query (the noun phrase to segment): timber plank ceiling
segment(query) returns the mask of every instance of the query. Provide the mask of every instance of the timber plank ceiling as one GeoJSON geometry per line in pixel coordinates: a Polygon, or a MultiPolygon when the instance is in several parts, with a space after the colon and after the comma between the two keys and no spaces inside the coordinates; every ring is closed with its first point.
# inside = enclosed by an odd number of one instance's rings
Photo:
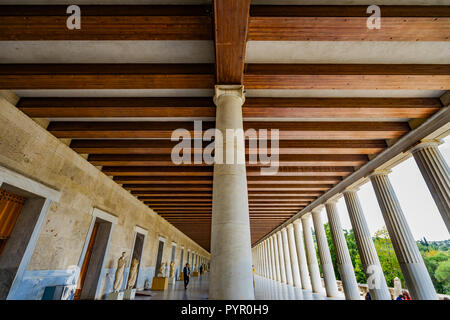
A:
{"type": "Polygon", "coordinates": [[[17,106],[30,117],[48,120],[47,130],[64,141],[124,188],[206,249],[210,249],[210,229],[212,205],[212,166],[204,164],[174,165],[169,157],[176,142],[170,141],[172,131],[181,127],[193,132],[195,120],[203,120],[202,130],[214,127],[215,109],[212,99],[214,84],[243,84],[246,89],[246,101],[243,107],[244,127],[256,129],[279,129],[280,168],[276,175],[261,176],[261,163],[247,165],[247,174],[252,242],[254,243],[366,163],[420,123],[443,107],[439,98],[450,86],[450,1],[394,1],[377,1],[381,9],[381,30],[371,30],[366,27],[368,1],[271,1],[227,0],[205,1],[121,1],[40,1],[0,0],[0,89],[12,90],[21,98],[17,106]],[[81,30],[66,29],[67,5],[81,5],[81,30]]]}

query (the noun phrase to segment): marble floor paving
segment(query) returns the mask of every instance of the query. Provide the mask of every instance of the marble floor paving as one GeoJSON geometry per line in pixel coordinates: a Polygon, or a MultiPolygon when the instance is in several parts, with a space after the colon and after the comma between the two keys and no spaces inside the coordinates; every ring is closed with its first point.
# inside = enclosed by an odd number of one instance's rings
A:
{"type": "MultiPolygon", "coordinates": [[[[187,290],[184,290],[183,281],[176,281],[175,285],[169,285],[168,289],[164,291],[145,291],[146,296],[137,295],[135,300],[208,300],[209,274],[207,273],[199,277],[191,277],[187,290]]],[[[311,290],[303,290],[258,276],[255,276],[255,300],[325,300],[330,299],[325,296],[325,291],[322,293],[312,293],[311,290]]],[[[345,299],[342,294],[338,297],[332,299],[345,299]]]]}

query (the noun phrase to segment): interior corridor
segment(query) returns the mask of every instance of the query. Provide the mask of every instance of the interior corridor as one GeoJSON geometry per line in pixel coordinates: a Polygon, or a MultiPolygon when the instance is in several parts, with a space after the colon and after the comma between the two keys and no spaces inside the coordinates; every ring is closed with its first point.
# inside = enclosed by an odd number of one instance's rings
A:
{"type": "MultiPolygon", "coordinates": [[[[135,300],[204,300],[208,299],[209,278],[209,272],[199,277],[191,277],[187,290],[184,290],[183,281],[176,281],[175,286],[169,285],[168,289],[164,291],[154,291],[150,290],[137,292],[135,300]]],[[[326,300],[330,299],[325,296],[325,290],[322,294],[314,293],[310,290],[303,290],[255,275],[255,300],[326,300]]],[[[343,300],[345,297],[341,293],[337,298],[333,298],[332,300],[343,300]]]]}

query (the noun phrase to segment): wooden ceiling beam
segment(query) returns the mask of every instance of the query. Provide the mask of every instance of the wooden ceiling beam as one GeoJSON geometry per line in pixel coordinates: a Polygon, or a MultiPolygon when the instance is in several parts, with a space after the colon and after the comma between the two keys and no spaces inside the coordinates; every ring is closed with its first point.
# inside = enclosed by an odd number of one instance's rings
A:
{"type": "Polygon", "coordinates": [[[322,5],[318,6],[286,5],[251,6],[251,16],[249,22],[248,40],[265,41],[404,41],[448,41],[450,24],[450,8],[446,6],[380,6],[381,16],[381,29],[369,29],[366,25],[367,20],[372,14],[366,13],[368,6],[322,5]]]}
{"type": "MultiPolygon", "coordinates": [[[[278,150],[279,154],[374,154],[383,151],[387,146],[385,140],[280,140],[278,150]]],[[[81,139],[79,140],[72,140],[70,147],[79,153],[86,154],[170,154],[179,141],[161,140],[103,140],[81,139]]],[[[246,139],[246,153],[265,152],[269,155],[271,152],[269,140],[267,144],[268,148],[264,148],[260,147],[256,150],[249,149],[249,141],[246,139]]],[[[201,142],[202,149],[196,147],[196,143],[193,139],[191,143],[193,153],[202,153],[205,147],[212,142],[206,141],[201,142]]]]}
{"type": "MultiPolygon", "coordinates": [[[[128,190],[139,191],[161,191],[174,190],[197,191],[212,191],[213,187],[211,184],[202,184],[193,185],[177,184],[170,185],[158,184],[123,184],[122,187],[128,190]]],[[[288,185],[272,184],[264,184],[266,185],[248,186],[248,191],[258,191],[273,190],[288,191],[292,190],[317,191],[321,191],[330,189],[334,185],[330,184],[319,184],[315,185],[309,184],[292,184],[288,185]]]]}
{"type": "Polygon", "coordinates": [[[214,87],[214,64],[208,64],[3,64],[0,69],[0,87],[11,89],[205,89],[214,87]]]}
{"type": "MultiPolygon", "coordinates": [[[[431,98],[268,98],[251,98],[246,98],[243,108],[243,118],[250,118],[367,118],[424,118],[429,116],[440,109],[442,105],[439,99],[431,98]]],[[[129,98],[25,98],[20,99],[17,107],[30,117],[55,118],[118,118],[152,117],[159,118],[215,118],[215,107],[211,98],[203,97],[129,98]]]]}
{"type": "Polygon", "coordinates": [[[250,6],[250,0],[213,0],[214,16],[214,21],[216,64],[216,84],[242,84],[243,76],[247,35],[250,6]]]}
{"type": "MultiPolygon", "coordinates": [[[[325,140],[332,139],[344,140],[349,139],[363,140],[372,139],[390,139],[397,138],[407,133],[410,129],[406,122],[329,122],[325,121],[313,122],[262,122],[248,121],[244,123],[244,130],[253,129],[257,131],[261,129],[278,129],[280,139],[293,140],[314,140],[321,139],[325,140]]],[[[92,138],[99,139],[144,138],[166,139],[170,139],[174,130],[181,128],[188,130],[193,137],[194,122],[190,121],[182,122],[171,121],[167,122],[88,122],[83,121],[77,122],[70,122],[63,121],[59,122],[51,122],[47,129],[54,135],[59,138],[84,139],[92,138]]],[[[214,128],[214,122],[202,122],[203,130],[214,128]]],[[[449,90],[450,88],[450,77],[449,79],[449,90]]]]}
{"type": "MultiPolygon", "coordinates": [[[[173,177],[137,176],[115,176],[113,180],[120,184],[147,184],[151,183],[166,184],[172,185],[173,184],[212,184],[214,180],[210,177],[173,177]]],[[[299,183],[308,184],[318,184],[325,183],[334,184],[343,180],[339,177],[329,176],[313,176],[291,177],[265,176],[253,177],[251,176],[247,178],[247,183],[250,185],[257,185],[270,183],[275,184],[295,184],[299,183]]]]}
{"type": "Polygon", "coordinates": [[[395,90],[450,90],[450,65],[428,64],[332,64],[246,64],[245,69],[244,84],[247,89],[341,89],[364,90],[376,89],[395,90]]]}
{"type": "Polygon", "coordinates": [[[202,5],[172,5],[168,6],[140,5],[80,5],[82,28],[71,30],[66,27],[66,22],[69,16],[66,12],[68,5],[1,5],[0,10],[0,40],[18,40],[22,41],[37,40],[212,40],[212,22],[210,6],[202,5]]]}
{"type": "MultiPolygon", "coordinates": [[[[353,155],[345,154],[341,155],[329,154],[320,154],[316,155],[308,154],[291,154],[287,155],[279,155],[279,165],[282,166],[338,166],[359,166],[368,162],[368,157],[365,155],[353,155]]],[[[171,155],[158,155],[136,154],[131,155],[117,154],[94,154],[89,156],[87,160],[95,166],[189,166],[193,165],[193,161],[189,164],[177,164],[173,162],[171,155]]],[[[247,166],[259,166],[264,167],[268,165],[260,162],[254,163],[250,163],[247,158],[247,166]]],[[[208,164],[203,163],[197,165],[199,166],[208,164]]]]}
{"type": "MultiPolygon", "coordinates": [[[[172,176],[203,176],[213,177],[213,166],[173,166],[169,167],[165,166],[105,166],[101,169],[105,174],[115,176],[134,176],[138,175],[143,176],[159,176],[163,177],[172,176]]],[[[334,176],[341,177],[346,176],[354,172],[354,168],[349,166],[308,166],[306,167],[279,167],[277,172],[274,176],[282,177],[283,176],[294,177],[315,175],[316,176],[334,176]]],[[[247,167],[247,177],[254,177],[261,176],[261,169],[258,167],[247,167]]]]}
{"type": "MultiPolygon", "coordinates": [[[[215,83],[213,64],[4,64],[0,70],[0,87],[13,90],[18,89],[212,89],[215,83]]],[[[245,64],[243,83],[247,89],[367,89],[443,90],[450,90],[450,65],[445,64],[290,64],[245,64]]]]}

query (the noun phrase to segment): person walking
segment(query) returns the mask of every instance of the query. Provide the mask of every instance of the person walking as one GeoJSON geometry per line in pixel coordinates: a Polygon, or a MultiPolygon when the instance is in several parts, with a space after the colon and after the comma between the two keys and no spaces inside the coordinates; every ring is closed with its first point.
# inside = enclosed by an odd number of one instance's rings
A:
{"type": "Polygon", "coordinates": [[[189,282],[190,272],[190,267],[189,263],[186,263],[186,264],[183,270],[184,278],[184,287],[186,291],[187,287],[187,286],[189,282]]]}
{"type": "Polygon", "coordinates": [[[200,265],[199,271],[201,276],[203,273],[203,265],[200,265]]]}

